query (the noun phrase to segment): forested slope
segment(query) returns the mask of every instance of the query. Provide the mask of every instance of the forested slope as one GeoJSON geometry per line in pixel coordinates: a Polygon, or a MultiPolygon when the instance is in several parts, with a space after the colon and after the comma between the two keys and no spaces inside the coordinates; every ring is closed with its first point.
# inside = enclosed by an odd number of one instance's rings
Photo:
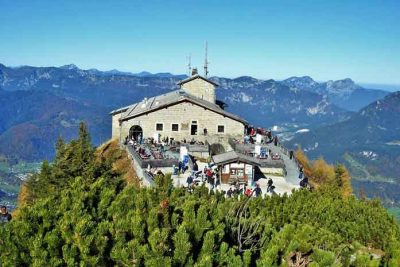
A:
{"type": "Polygon", "coordinates": [[[0,227],[0,266],[206,266],[294,266],[302,263],[306,266],[378,266],[383,265],[400,266],[400,229],[397,223],[377,201],[359,200],[343,192],[339,183],[329,183],[325,186],[321,185],[316,191],[300,190],[289,196],[276,196],[264,198],[227,198],[221,193],[209,193],[207,188],[199,187],[191,194],[182,188],[173,188],[170,176],[157,177],[155,188],[140,188],[134,183],[128,184],[121,171],[116,168],[112,159],[103,157],[92,148],[85,127],[81,125],[80,138],[67,145],[59,141],[57,155],[53,164],[44,163],[41,171],[26,184],[27,198],[13,221],[0,227]]]}

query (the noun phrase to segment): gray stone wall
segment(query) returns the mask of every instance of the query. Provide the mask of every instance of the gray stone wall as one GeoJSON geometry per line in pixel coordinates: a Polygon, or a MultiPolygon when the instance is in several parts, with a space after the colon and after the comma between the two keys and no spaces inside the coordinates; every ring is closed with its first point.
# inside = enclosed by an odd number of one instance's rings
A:
{"type": "Polygon", "coordinates": [[[120,135],[120,128],[119,119],[121,118],[121,114],[123,113],[119,113],[112,116],[112,139],[118,139],[119,141],[120,135]]]}
{"type": "MultiPolygon", "coordinates": [[[[193,138],[200,141],[209,140],[210,144],[216,141],[226,140],[230,137],[242,138],[244,135],[244,124],[194,104],[187,102],[178,104],[137,117],[122,123],[122,133],[121,135],[123,139],[129,135],[129,130],[132,126],[137,125],[142,126],[144,138],[153,137],[156,133],[161,135],[161,138],[166,137],[173,138],[179,141],[185,139],[189,141],[193,138]],[[191,126],[195,121],[198,129],[196,136],[191,134],[191,126]],[[156,123],[163,123],[163,131],[156,131],[156,123]],[[224,126],[224,133],[218,133],[218,125],[224,126]],[[178,131],[172,131],[172,124],[178,124],[178,131]],[[202,134],[205,127],[207,130],[207,135],[202,134]]],[[[112,134],[113,138],[119,139],[119,131],[120,127],[118,121],[120,114],[113,115],[113,127],[112,134]]]]}
{"type": "Polygon", "coordinates": [[[190,94],[202,99],[206,100],[210,102],[215,103],[216,101],[215,86],[211,83],[207,82],[200,78],[198,78],[193,80],[186,83],[182,84],[181,89],[182,89],[190,94]]]}

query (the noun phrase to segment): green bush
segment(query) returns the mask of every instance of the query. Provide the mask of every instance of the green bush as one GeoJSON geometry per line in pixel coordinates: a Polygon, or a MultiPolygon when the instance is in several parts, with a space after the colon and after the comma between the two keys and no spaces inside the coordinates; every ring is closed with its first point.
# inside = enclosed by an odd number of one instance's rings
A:
{"type": "Polygon", "coordinates": [[[94,159],[92,148],[82,141],[74,141],[69,144],[58,145],[65,151],[57,154],[59,158],[52,165],[44,163],[42,171],[35,176],[40,186],[31,179],[29,189],[30,201],[19,210],[18,218],[0,226],[0,266],[199,266],[284,266],[301,261],[306,262],[311,266],[400,266],[400,229],[393,217],[388,214],[378,201],[358,200],[354,197],[343,196],[339,191],[325,189],[312,192],[304,190],[296,191],[290,196],[285,195],[259,198],[226,199],[221,193],[209,194],[206,187],[198,187],[191,195],[181,188],[173,188],[170,176],[157,177],[155,188],[139,188],[124,183],[120,174],[112,170],[110,161],[94,159]],[[67,154],[74,159],[68,164],[61,163],[67,154]],[[379,256],[375,260],[370,251],[379,256]]]}

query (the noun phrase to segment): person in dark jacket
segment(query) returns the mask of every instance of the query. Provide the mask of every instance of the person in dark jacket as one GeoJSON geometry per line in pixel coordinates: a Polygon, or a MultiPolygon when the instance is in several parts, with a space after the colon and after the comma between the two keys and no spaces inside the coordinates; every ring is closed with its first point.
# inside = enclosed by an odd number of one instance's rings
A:
{"type": "Polygon", "coordinates": [[[229,188],[229,189],[226,194],[227,194],[227,197],[230,198],[232,197],[233,193],[233,192],[232,188],[229,188]]]}
{"type": "Polygon", "coordinates": [[[178,166],[178,172],[181,173],[182,169],[182,163],[183,162],[179,161],[178,166]]]}
{"type": "Polygon", "coordinates": [[[274,146],[277,146],[278,144],[278,138],[276,135],[274,138],[274,146]]]}
{"type": "Polygon", "coordinates": [[[0,211],[0,223],[2,223],[11,221],[12,217],[12,216],[9,212],[8,214],[7,207],[5,206],[1,206],[0,211]]]}
{"type": "Polygon", "coordinates": [[[300,181],[300,186],[303,188],[307,188],[308,186],[308,178],[307,177],[303,177],[305,178],[300,181]]]}
{"type": "Polygon", "coordinates": [[[209,176],[209,183],[211,187],[211,189],[212,191],[215,187],[215,178],[212,174],[210,178],[209,176]]]}
{"type": "Polygon", "coordinates": [[[193,177],[192,176],[188,176],[187,181],[188,187],[191,188],[193,183],[193,177]]]}
{"type": "Polygon", "coordinates": [[[272,191],[273,181],[270,177],[268,180],[267,186],[268,184],[267,191],[267,192],[271,192],[272,191]]]}
{"type": "Polygon", "coordinates": [[[260,197],[262,195],[262,191],[259,185],[257,185],[253,192],[255,193],[256,197],[260,197]]]}
{"type": "Polygon", "coordinates": [[[197,172],[199,170],[197,162],[195,161],[193,164],[193,171],[197,172]]]}
{"type": "Polygon", "coordinates": [[[215,176],[215,186],[220,186],[221,183],[220,178],[219,172],[217,169],[214,174],[215,176]]]}

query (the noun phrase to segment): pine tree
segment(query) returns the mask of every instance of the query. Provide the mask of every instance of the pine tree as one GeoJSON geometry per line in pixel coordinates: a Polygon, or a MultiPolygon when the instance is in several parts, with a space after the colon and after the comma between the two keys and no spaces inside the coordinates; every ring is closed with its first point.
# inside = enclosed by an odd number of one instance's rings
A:
{"type": "Polygon", "coordinates": [[[27,195],[26,199],[27,203],[25,204],[32,204],[35,199],[42,198],[49,195],[54,193],[57,187],[55,180],[52,173],[52,168],[47,160],[44,160],[41,166],[40,172],[33,175],[26,180],[27,195]]]}
{"type": "Polygon", "coordinates": [[[95,162],[95,150],[91,143],[89,133],[87,128],[85,124],[81,121],[79,128],[79,135],[77,140],[72,140],[68,145],[64,145],[60,141],[56,147],[61,148],[61,151],[56,153],[56,158],[54,164],[54,174],[58,181],[60,187],[66,186],[70,181],[72,179],[78,176],[82,176],[88,178],[93,178],[93,170],[95,162]]]}
{"type": "Polygon", "coordinates": [[[208,220],[208,212],[207,214],[208,207],[205,206],[207,205],[201,205],[197,211],[197,215],[195,220],[194,223],[194,238],[196,242],[200,242],[203,236],[203,233],[210,228],[211,224],[208,220]]]}
{"type": "Polygon", "coordinates": [[[201,249],[199,257],[201,263],[202,261],[204,266],[207,263],[211,263],[213,262],[213,258],[215,246],[215,235],[214,231],[208,231],[205,235],[205,236],[201,249]]]}
{"type": "Polygon", "coordinates": [[[189,241],[189,236],[187,232],[186,231],[185,227],[181,226],[179,226],[176,233],[175,233],[173,237],[174,245],[174,256],[173,258],[175,263],[180,266],[184,266],[186,262],[188,259],[189,253],[191,249],[191,245],[189,241]]]}
{"type": "Polygon", "coordinates": [[[57,139],[55,147],[56,151],[55,159],[53,160],[58,161],[62,160],[63,156],[64,156],[66,144],[65,145],[63,138],[62,140],[61,136],[57,139]]]}
{"type": "Polygon", "coordinates": [[[335,174],[336,182],[341,191],[343,196],[345,197],[349,197],[351,195],[352,191],[351,182],[351,178],[349,173],[344,165],[340,164],[335,167],[335,174]]]}

